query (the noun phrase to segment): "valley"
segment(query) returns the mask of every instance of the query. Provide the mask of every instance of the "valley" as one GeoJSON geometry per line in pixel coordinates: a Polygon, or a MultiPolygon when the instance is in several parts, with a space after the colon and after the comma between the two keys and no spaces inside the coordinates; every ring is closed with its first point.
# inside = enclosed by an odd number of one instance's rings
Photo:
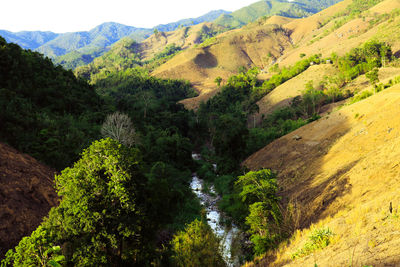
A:
{"type": "Polygon", "coordinates": [[[89,32],[64,34],[0,32],[0,70],[0,201],[2,226],[0,230],[0,256],[2,266],[333,266],[396,266],[400,264],[398,235],[399,229],[398,165],[400,74],[400,0],[291,1],[264,0],[233,12],[218,10],[196,19],[188,19],[147,30],[107,22],[89,32]],[[68,45],[70,36],[73,44],[64,48],[56,44],[57,39],[68,45]],[[37,52],[23,49],[31,42],[37,52]]]}

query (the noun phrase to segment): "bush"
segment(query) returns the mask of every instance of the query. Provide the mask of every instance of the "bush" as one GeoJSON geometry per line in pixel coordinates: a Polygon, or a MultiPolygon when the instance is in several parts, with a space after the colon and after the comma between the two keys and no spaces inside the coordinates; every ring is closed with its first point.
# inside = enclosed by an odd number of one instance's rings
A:
{"type": "Polygon", "coordinates": [[[226,266],[226,265],[221,255],[220,242],[219,238],[216,237],[208,224],[202,221],[196,220],[186,226],[185,231],[178,232],[174,237],[171,243],[174,254],[173,259],[174,263],[178,266],[186,267],[205,266],[226,266]]]}
{"type": "Polygon", "coordinates": [[[333,237],[334,233],[328,228],[322,228],[320,229],[315,229],[311,234],[309,237],[309,241],[305,244],[303,248],[292,254],[292,259],[303,257],[308,255],[319,249],[322,249],[328,246],[331,242],[331,238],[333,237]]]}

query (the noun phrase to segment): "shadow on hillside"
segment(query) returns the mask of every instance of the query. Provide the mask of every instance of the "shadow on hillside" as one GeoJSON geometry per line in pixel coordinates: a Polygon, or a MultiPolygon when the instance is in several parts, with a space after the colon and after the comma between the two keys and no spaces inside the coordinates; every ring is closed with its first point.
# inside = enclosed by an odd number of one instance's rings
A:
{"type": "Polygon", "coordinates": [[[205,49],[195,57],[194,62],[197,65],[202,68],[213,68],[217,66],[218,65],[218,61],[216,57],[206,49],[205,49]]]}
{"type": "MultiPolygon", "coordinates": [[[[340,115],[340,109],[336,114],[325,117],[306,125],[268,145],[246,160],[246,165],[253,169],[269,168],[277,172],[280,189],[279,195],[282,201],[284,211],[290,202],[295,209],[286,214],[285,218],[292,218],[286,226],[289,232],[310,227],[313,224],[333,214],[328,214],[327,209],[333,210],[335,214],[343,208],[336,203],[337,199],[350,193],[352,189],[348,173],[359,161],[359,157],[352,158],[347,162],[339,162],[336,166],[330,161],[332,157],[331,150],[340,139],[350,131],[351,127],[346,116],[340,115]],[[325,168],[328,160],[330,169],[325,168]]],[[[262,261],[259,266],[266,266],[275,260],[276,255],[272,253],[269,257],[262,261]]],[[[343,150],[348,149],[343,146],[343,150]]]]}
{"type": "Polygon", "coordinates": [[[295,192],[285,192],[285,194],[295,196],[295,201],[303,206],[302,214],[303,214],[299,222],[299,229],[307,228],[312,224],[324,219],[327,215],[323,213],[336,199],[351,192],[352,185],[349,182],[349,178],[346,174],[357,164],[359,160],[355,160],[340,168],[332,175],[319,184],[317,185],[311,185],[311,179],[297,184],[296,188],[291,190],[301,191],[300,195],[295,192]]]}

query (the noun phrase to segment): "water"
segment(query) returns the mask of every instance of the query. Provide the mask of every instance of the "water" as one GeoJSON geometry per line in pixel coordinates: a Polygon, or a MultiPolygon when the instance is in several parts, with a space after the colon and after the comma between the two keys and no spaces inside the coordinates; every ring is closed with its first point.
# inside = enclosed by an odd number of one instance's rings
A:
{"type": "MultiPolygon", "coordinates": [[[[208,223],[215,234],[221,239],[222,255],[224,259],[228,266],[235,266],[239,265],[237,258],[232,256],[231,249],[233,239],[239,231],[237,227],[233,225],[229,228],[220,224],[221,213],[218,209],[217,203],[220,198],[217,194],[213,185],[209,189],[209,194],[202,192],[204,182],[196,174],[192,174],[192,181],[190,185],[192,190],[200,200],[200,203],[205,207],[206,211],[206,216],[208,223]]],[[[201,157],[197,154],[192,154],[193,159],[197,160],[201,157]]],[[[217,165],[214,165],[215,170],[217,165]]]]}

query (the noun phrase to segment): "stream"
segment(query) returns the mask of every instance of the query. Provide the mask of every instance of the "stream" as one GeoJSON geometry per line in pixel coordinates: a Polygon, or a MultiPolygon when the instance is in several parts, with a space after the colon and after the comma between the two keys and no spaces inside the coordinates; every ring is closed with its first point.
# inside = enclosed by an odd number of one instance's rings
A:
{"type": "MultiPolygon", "coordinates": [[[[222,255],[224,259],[228,266],[239,266],[238,258],[231,254],[231,249],[233,239],[240,230],[234,225],[227,227],[220,224],[220,220],[223,215],[219,210],[217,205],[220,198],[216,192],[213,185],[209,187],[209,193],[202,192],[204,183],[205,182],[201,179],[194,173],[192,176],[192,180],[190,186],[192,190],[196,195],[199,199],[201,204],[205,207],[207,221],[216,236],[218,236],[221,240],[222,255]]],[[[200,155],[192,153],[192,157],[195,161],[201,159],[200,155]]],[[[216,169],[216,165],[213,163],[214,169],[216,169]]]]}

